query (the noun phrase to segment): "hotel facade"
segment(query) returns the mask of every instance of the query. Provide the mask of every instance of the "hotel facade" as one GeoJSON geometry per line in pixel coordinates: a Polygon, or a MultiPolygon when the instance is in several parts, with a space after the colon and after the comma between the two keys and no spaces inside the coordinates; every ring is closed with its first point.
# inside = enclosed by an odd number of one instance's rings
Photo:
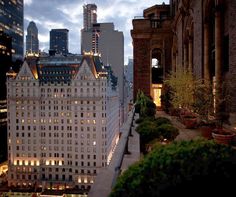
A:
{"type": "Polygon", "coordinates": [[[109,71],[105,69],[100,61],[98,56],[86,55],[82,56],[61,56],[43,57],[39,58],[36,65],[24,63],[18,73],[8,78],[7,83],[8,130],[8,162],[9,166],[8,177],[8,186],[41,188],[43,189],[63,189],[68,188],[89,189],[100,169],[108,165],[119,138],[119,102],[118,93],[115,87],[110,80],[109,71]]]}

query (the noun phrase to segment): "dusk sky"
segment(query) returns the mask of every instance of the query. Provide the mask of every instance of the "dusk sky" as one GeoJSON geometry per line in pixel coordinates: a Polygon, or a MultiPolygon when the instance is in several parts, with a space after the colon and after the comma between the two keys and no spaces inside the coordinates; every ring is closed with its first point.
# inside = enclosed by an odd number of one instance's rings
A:
{"type": "Polygon", "coordinates": [[[88,0],[42,0],[24,0],[24,19],[25,37],[27,27],[30,21],[34,21],[38,27],[39,35],[40,49],[43,51],[48,52],[49,44],[49,30],[56,28],[67,28],[69,31],[69,51],[72,53],[80,53],[80,31],[83,26],[83,4],[94,3],[97,5],[97,22],[113,22],[116,30],[122,31],[124,34],[124,42],[125,64],[128,60],[128,57],[132,57],[132,41],[130,31],[132,28],[132,19],[136,16],[143,16],[143,10],[147,8],[156,4],[169,3],[169,0],[92,0],[94,1],[88,0]]]}

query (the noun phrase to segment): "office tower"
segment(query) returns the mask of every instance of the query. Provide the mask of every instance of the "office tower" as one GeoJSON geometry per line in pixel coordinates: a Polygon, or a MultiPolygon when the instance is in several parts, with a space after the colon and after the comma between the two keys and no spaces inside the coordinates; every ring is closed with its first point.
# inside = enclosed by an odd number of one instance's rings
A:
{"type": "Polygon", "coordinates": [[[65,55],[68,54],[68,34],[69,30],[67,29],[52,29],[50,32],[50,50],[55,50],[57,54],[61,54],[65,55]]]}
{"type": "Polygon", "coordinates": [[[92,28],[92,24],[97,23],[97,6],[94,4],[87,4],[83,6],[83,18],[84,26],[84,30],[88,30],[92,28]]]}
{"type": "Polygon", "coordinates": [[[128,61],[127,70],[126,77],[127,79],[130,84],[133,84],[133,59],[128,58],[130,59],[128,61]]]}
{"type": "Polygon", "coordinates": [[[0,90],[1,88],[0,100],[6,100],[6,88],[5,84],[6,80],[6,73],[10,68],[12,64],[12,40],[10,36],[0,31],[0,60],[1,64],[0,79],[0,90]]]}
{"type": "Polygon", "coordinates": [[[110,74],[104,68],[98,56],[85,55],[83,56],[69,56],[58,56],[40,57],[36,66],[28,65],[25,61],[16,77],[8,78],[7,82],[8,92],[8,119],[9,123],[8,127],[9,157],[8,182],[9,186],[15,186],[24,187],[33,186],[39,188],[54,188],[59,189],[72,188],[89,189],[99,171],[109,163],[119,138],[119,124],[117,120],[119,117],[119,104],[117,91],[114,90],[110,74]]]}
{"type": "Polygon", "coordinates": [[[114,28],[114,24],[112,23],[95,23],[97,24],[93,24],[91,29],[90,30],[86,30],[82,29],[81,32],[81,51],[92,51],[95,53],[100,53],[102,61],[107,65],[110,65],[113,71],[115,76],[118,77],[119,96],[121,109],[121,122],[123,122],[122,111],[123,111],[124,97],[124,43],[124,39],[123,32],[115,30],[114,28]]]}
{"type": "Polygon", "coordinates": [[[23,0],[16,0],[18,1],[12,0],[2,0],[0,4],[1,19],[0,22],[0,31],[2,31],[8,35],[12,38],[12,60],[14,61],[23,59],[23,0]]]}
{"type": "Polygon", "coordinates": [[[6,125],[7,121],[6,122],[7,112],[7,108],[6,103],[7,105],[6,96],[6,84],[5,86],[6,80],[6,73],[10,68],[12,64],[12,41],[11,37],[2,32],[0,32],[0,60],[1,64],[0,79],[0,88],[1,92],[0,97],[0,126],[2,125],[6,125]]]}
{"type": "Polygon", "coordinates": [[[38,34],[38,30],[36,24],[32,21],[31,21],[28,26],[27,28],[26,43],[26,52],[29,53],[37,53],[35,54],[39,53],[39,45],[38,34]]]}

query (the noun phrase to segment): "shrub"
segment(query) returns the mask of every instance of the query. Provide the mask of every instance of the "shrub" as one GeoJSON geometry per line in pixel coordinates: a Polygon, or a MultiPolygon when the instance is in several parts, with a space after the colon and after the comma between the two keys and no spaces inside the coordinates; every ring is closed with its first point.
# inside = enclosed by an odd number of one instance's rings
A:
{"type": "Polygon", "coordinates": [[[140,114],[141,117],[145,117],[147,116],[151,117],[155,116],[156,110],[156,106],[154,102],[141,91],[139,91],[137,95],[137,98],[135,106],[135,112],[140,114]]]}
{"type": "Polygon", "coordinates": [[[152,117],[154,117],[156,113],[156,109],[154,108],[146,108],[145,112],[145,116],[152,117]]]}
{"type": "Polygon", "coordinates": [[[154,139],[157,137],[158,137],[156,132],[157,128],[157,127],[154,121],[153,121],[149,119],[145,119],[144,121],[140,123],[136,129],[136,130],[140,135],[141,143],[144,144],[145,144],[154,139]]]}
{"type": "Polygon", "coordinates": [[[165,118],[152,119],[150,118],[145,118],[145,119],[141,121],[141,122],[136,129],[136,131],[140,134],[141,150],[142,152],[146,153],[146,145],[150,143],[151,141],[155,140],[159,141],[163,139],[168,139],[166,140],[171,141],[175,139],[175,138],[179,133],[177,128],[173,127],[170,123],[169,119],[165,118]]]}
{"type": "Polygon", "coordinates": [[[134,122],[138,124],[139,124],[144,121],[144,118],[141,117],[139,118],[134,122]]]}
{"type": "Polygon", "coordinates": [[[179,132],[178,129],[173,126],[174,125],[166,124],[161,124],[161,125],[157,127],[157,131],[156,131],[158,134],[159,138],[161,138],[166,139],[171,141],[175,139],[178,134],[179,136],[179,132]]]}
{"type": "Polygon", "coordinates": [[[187,141],[177,142],[164,146],[159,145],[141,161],[133,165],[118,178],[117,182],[110,195],[110,197],[141,197],[146,196],[153,197],[180,196],[184,197],[191,196],[230,196],[229,193],[234,191],[234,181],[236,174],[236,152],[232,147],[217,144],[212,141],[202,140],[196,140],[194,141],[187,141]]]}
{"type": "Polygon", "coordinates": [[[155,121],[155,118],[151,117],[142,117],[138,118],[135,122],[135,123],[139,124],[143,122],[144,121],[155,121]]]}
{"type": "Polygon", "coordinates": [[[141,104],[140,103],[136,103],[135,106],[135,113],[140,113],[141,104]]]}
{"type": "Polygon", "coordinates": [[[156,122],[157,126],[159,126],[163,124],[171,124],[171,121],[167,118],[163,117],[159,117],[155,119],[155,124],[156,122]]]}

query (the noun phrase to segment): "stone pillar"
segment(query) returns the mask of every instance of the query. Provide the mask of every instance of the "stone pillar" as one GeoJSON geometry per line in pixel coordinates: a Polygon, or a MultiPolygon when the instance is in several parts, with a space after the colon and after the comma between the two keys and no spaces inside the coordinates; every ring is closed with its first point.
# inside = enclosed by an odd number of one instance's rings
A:
{"type": "Polygon", "coordinates": [[[175,72],[176,70],[176,53],[174,51],[172,58],[172,63],[173,61],[172,68],[172,72],[175,72]]]}
{"type": "Polygon", "coordinates": [[[186,42],[184,45],[184,69],[188,69],[188,46],[186,42]]]}
{"type": "Polygon", "coordinates": [[[189,66],[188,64],[189,71],[191,71],[192,73],[193,69],[193,39],[190,35],[189,39],[188,48],[188,60],[189,66]]]}
{"type": "Polygon", "coordinates": [[[204,83],[209,83],[210,81],[210,46],[209,35],[210,37],[209,30],[209,24],[210,23],[206,22],[204,24],[204,83]]]}
{"type": "Polygon", "coordinates": [[[222,32],[223,34],[222,28],[223,30],[222,19],[222,14],[220,8],[221,8],[218,4],[216,9],[215,16],[215,70],[216,86],[216,112],[219,110],[217,110],[220,106],[219,105],[219,100],[222,99],[222,87],[223,69],[223,59],[222,55],[223,49],[223,44],[222,42],[223,36],[222,32]]]}

